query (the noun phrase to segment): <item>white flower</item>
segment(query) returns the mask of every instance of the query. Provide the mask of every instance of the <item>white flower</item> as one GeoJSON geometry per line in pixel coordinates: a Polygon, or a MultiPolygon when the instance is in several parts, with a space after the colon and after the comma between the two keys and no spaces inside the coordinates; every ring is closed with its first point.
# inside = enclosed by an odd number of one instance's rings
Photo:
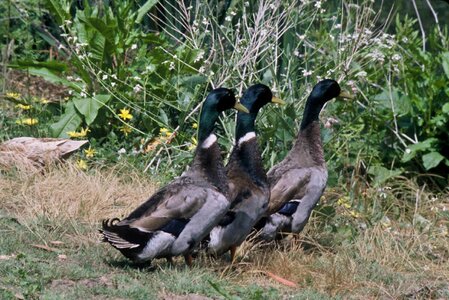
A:
{"type": "Polygon", "coordinates": [[[403,43],[408,43],[408,38],[407,37],[403,37],[402,40],[403,43]]]}
{"type": "Polygon", "coordinates": [[[87,94],[83,91],[80,92],[80,97],[85,98],[86,98],[87,94]]]}
{"type": "Polygon", "coordinates": [[[319,9],[320,8],[321,8],[322,3],[320,2],[322,1],[317,1],[314,6],[314,7],[319,9]]]}
{"type": "Polygon", "coordinates": [[[293,53],[293,55],[299,57],[299,51],[297,50],[296,49],[293,53]]]}
{"type": "Polygon", "coordinates": [[[126,149],[124,148],[119,149],[117,152],[120,156],[121,155],[126,153],[126,149]]]}
{"type": "Polygon", "coordinates": [[[143,88],[140,84],[137,84],[133,89],[133,90],[135,93],[139,93],[143,88]]]}
{"type": "Polygon", "coordinates": [[[407,154],[411,153],[411,149],[407,148],[406,147],[405,151],[407,154]]]}
{"type": "Polygon", "coordinates": [[[105,74],[102,76],[102,80],[107,80],[108,79],[108,75],[105,74]]]}
{"type": "Polygon", "coordinates": [[[395,61],[400,61],[402,58],[403,57],[399,54],[395,54],[392,56],[392,60],[395,61]]]}
{"type": "Polygon", "coordinates": [[[230,16],[226,16],[225,20],[229,22],[232,21],[232,17],[230,16]]]}
{"type": "Polygon", "coordinates": [[[200,51],[194,60],[195,63],[203,59],[205,53],[204,51],[200,51]]]}
{"type": "Polygon", "coordinates": [[[244,6],[247,7],[249,7],[250,4],[247,0],[245,3],[244,1],[244,6]]]}
{"type": "Polygon", "coordinates": [[[205,67],[203,66],[199,68],[198,72],[204,74],[205,70],[205,67]]]}
{"type": "Polygon", "coordinates": [[[116,83],[115,82],[111,82],[111,86],[114,87],[116,86],[116,83]]]}
{"type": "Polygon", "coordinates": [[[112,78],[117,79],[117,75],[115,74],[111,75],[112,78]]]}
{"type": "Polygon", "coordinates": [[[131,47],[132,51],[133,50],[137,49],[137,44],[132,44],[131,47]]]}
{"type": "Polygon", "coordinates": [[[235,11],[231,11],[230,13],[232,16],[236,16],[237,13],[235,11]]]}
{"type": "Polygon", "coordinates": [[[175,63],[174,62],[170,62],[169,70],[174,70],[175,68],[175,63]]]}
{"type": "Polygon", "coordinates": [[[312,75],[313,72],[312,71],[308,71],[304,69],[303,71],[302,69],[302,74],[304,77],[308,77],[308,76],[312,75]]]}
{"type": "Polygon", "coordinates": [[[305,39],[306,36],[304,35],[299,35],[298,37],[301,41],[305,39]]]}
{"type": "Polygon", "coordinates": [[[334,28],[337,29],[341,29],[342,27],[343,26],[339,23],[338,23],[334,25],[334,28]]]}

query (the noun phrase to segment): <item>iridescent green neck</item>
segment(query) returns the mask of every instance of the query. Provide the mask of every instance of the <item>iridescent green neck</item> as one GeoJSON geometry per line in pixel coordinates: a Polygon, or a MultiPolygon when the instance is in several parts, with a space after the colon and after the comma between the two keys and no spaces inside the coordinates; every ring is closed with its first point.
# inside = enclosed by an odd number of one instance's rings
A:
{"type": "Polygon", "coordinates": [[[219,116],[219,112],[213,109],[207,107],[203,107],[203,109],[201,113],[198,132],[198,144],[200,145],[209,137],[212,132],[213,134],[215,124],[219,116]]]}
{"type": "Polygon", "coordinates": [[[317,121],[319,117],[319,115],[324,105],[325,104],[318,101],[317,101],[313,95],[310,95],[307,100],[304,111],[303,116],[303,118],[300,126],[300,130],[303,130],[309,126],[313,121],[317,121]]]}
{"type": "Polygon", "coordinates": [[[241,137],[245,136],[246,133],[255,131],[255,120],[257,116],[257,112],[253,113],[243,113],[239,112],[237,117],[236,136],[236,141],[238,141],[241,137]]]}

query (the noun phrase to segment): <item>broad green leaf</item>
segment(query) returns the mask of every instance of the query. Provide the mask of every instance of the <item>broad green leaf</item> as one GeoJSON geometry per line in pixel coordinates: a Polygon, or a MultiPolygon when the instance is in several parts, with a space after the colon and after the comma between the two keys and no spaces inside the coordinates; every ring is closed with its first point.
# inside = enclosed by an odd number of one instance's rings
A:
{"type": "Polygon", "coordinates": [[[110,41],[112,45],[116,36],[116,32],[115,31],[117,27],[116,24],[106,24],[102,19],[90,17],[91,18],[87,18],[87,20],[91,26],[97,30],[100,33],[109,41],[110,41]]]}
{"type": "Polygon", "coordinates": [[[54,83],[58,83],[72,88],[76,91],[81,91],[81,87],[74,83],[69,81],[62,77],[54,73],[48,69],[46,68],[42,68],[28,67],[27,69],[30,74],[42,77],[46,80],[51,82],[54,83]]]}
{"type": "Polygon", "coordinates": [[[43,62],[28,60],[19,60],[21,61],[17,61],[17,65],[21,67],[45,68],[53,72],[53,71],[58,72],[63,72],[67,70],[68,68],[67,64],[65,63],[52,60],[53,61],[47,61],[43,62]]]}
{"type": "Polygon", "coordinates": [[[63,24],[65,20],[70,20],[71,18],[70,11],[71,1],[63,0],[47,0],[44,2],[46,6],[52,13],[52,18],[53,16],[56,20],[58,24],[63,24]]]}
{"type": "Polygon", "coordinates": [[[95,119],[97,116],[99,109],[104,106],[106,102],[110,99],[110,95],[98,95],[93,98],[82,98],[74,99],[73,101],[75,106],[79,113],[81,113],[84,117],[87,124],[88,125],[92,124],[95,119]]]}
{"type": "Polygon", "coordinates": [[[382,106],[386,108],[391,109],[392,105],[394,106],[396,112],[400,115],[405,115],[409,113],[411,108],[411,101],[409,97],[401,92],[396,88],[392,88],[391,93],[387,90],[385,90],[381,93],[375,96],[374,99],[378,101],[382,106]]]}
{"type": "Polygon", "coordinates": [[[431,152],[426,154],[422,156],[423,164],[424,168],[427,170],[431,169],[439,165],[439,163],[445,158],[440,153],[436,152],[431,152]]]}
{"type": "Polygon", "coordinates": [[[423,141],[409,146],[404,153],[404,154],[401,160],[403,162],[407,162],[409,161],[416,156],[417,153],[421,151],[426,150],[432,149],[432,144],[438,140],[435,138],[430,138],[423,141]]]}
{"type": "Polygon", "coordinates": [[[164,124],[169,124],[168,116],[167,115],[163,109],[160,109],[159,111],[160,121],[164,124]]]}
{"type": "Polygon", "coordinates": [[[443,113],[449,114],[449,102],[447,103],[445,103],[442,108],[443,113]]]}
{"type": "Polygon", "coordinates": [[[135,21],[136,23],[140,23],[145,15],[146,15],[151,8],[159,2],[158,0],[149,0],[139,8],[138,13],[138,14],[135,21]]]}
{"type": "Polygon", "coordinates": [[[377,165],[369,167],[368,172],[370,174],[374,176],[374,185],[378,186],[380,185],[389,179],[397,176],[401,174],[402,174],[402,170],[398,169],[396,169],[390,170],[380,165],[377,165]]]}
{"type": "Polygon", "coordinates": [[[448,79],[449,79],[449,52],[446,52],[442,54],[442,63],[444,71],[448,79]]]}
{"type": "Polygon", "coordinates": [[[74,131],[80,126],[82,122],[82,118],[80,114],[76,110],[73,102],[67,103],[65,111],[61,118],[58,122],[51,125],[50,127],[50,131],[53,137],[65,138],[69,137],[68,136],[67,132],[74,131]]]}

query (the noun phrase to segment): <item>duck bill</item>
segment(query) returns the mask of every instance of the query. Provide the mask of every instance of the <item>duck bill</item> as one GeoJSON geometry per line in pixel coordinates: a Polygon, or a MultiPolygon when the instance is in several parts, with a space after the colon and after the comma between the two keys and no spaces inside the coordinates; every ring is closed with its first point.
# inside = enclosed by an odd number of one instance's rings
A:
{"type": "Polygon", "coordinates": [[[238,102],[234,105],[234,107],[235,109],[242,112],[247,113],[249,113],[249,111],[245,106],[238,102]]]}
{"type": "Polygon", "coordinates": [[[273,96],[271,100],[272,103],[276,103],[282,105],[286,104],[286,102],[281,99],[274,96],[273,96]]]}
{"type": "Polygon", "coordinates": [[[339,97],[347,99],[354,99],[354,95],[353,95],[346,91],[341,91],[339,95],[339,97]]]}

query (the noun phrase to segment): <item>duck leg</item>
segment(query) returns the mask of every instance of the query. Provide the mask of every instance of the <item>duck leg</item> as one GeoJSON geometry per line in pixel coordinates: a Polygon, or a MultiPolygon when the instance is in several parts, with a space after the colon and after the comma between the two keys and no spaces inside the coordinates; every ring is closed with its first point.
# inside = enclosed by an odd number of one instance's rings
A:
{"type": "Polygon", "coordinates": [[[166,258],[166,259],[169,265],[170,264],[172,267],[174,264],[173,257],[169,256],[167,257],[166,258]]]}
{"type": "Polygon", "coordinates": [[[230,247],[230,253],[231,263],[235,262],[234,261],[237,248],[238,247],[234,245],[230,247]]]}
{"type": "Polygon", "coordinates": [[[185,262],[188,267],[192,267],[193,262],[193,258],[191,254],[185,254],[184,256],[185,262]]]}

